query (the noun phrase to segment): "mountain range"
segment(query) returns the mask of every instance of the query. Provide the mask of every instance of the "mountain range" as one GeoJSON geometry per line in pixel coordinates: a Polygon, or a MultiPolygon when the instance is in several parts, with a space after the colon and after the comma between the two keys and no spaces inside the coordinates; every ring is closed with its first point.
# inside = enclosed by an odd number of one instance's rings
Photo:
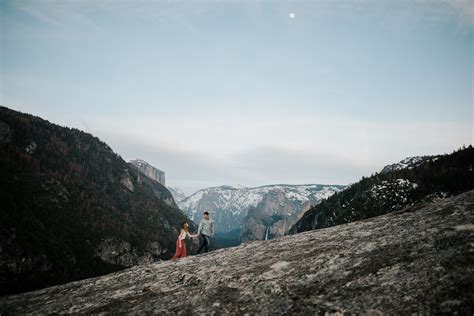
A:
{"type": "Polygon", "coordinates": [[[202,213],[207,210],[216,223],[216,232],[221,235],[227,236],[231,235],[240,241],[246,241],[258,239],[268,239],[284,235],[291,226],[308,209],[322,200],[343,189],[342,185],[322,185],[318,184],[300,185],[270,185],[250,188],[246,187],[221,186],[203,189],[178,202],[178,206],[192,221],[199,222],[202,218],[202,213]]]}

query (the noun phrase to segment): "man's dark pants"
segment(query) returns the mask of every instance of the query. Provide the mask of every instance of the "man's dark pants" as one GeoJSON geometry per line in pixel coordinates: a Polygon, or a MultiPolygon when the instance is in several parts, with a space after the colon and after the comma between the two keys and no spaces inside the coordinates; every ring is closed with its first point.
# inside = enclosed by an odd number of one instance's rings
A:
{"type": "Polygon", "coordinates": [[[197,252],[198,253],[200,253],[203,248],[204,250],[204,252],[208,252],[209,250],[210,237],[204,234],[200,234],[201,238],[201,243],[199,248],[197,252]]]}

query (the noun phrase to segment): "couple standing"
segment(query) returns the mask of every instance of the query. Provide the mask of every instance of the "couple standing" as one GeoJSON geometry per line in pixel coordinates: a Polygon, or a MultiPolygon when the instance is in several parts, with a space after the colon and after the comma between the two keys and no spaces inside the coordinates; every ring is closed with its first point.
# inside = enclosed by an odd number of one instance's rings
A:
{"type": "Polygon", "coordinates": [[[181,227],[180,233],[176,242],[176,250],[175,255],[171,258],[174,260],[187,256],[185,241],[185,237],[193,238],[197,238],[200,234],[201,238],[200,246],[197,252],[199,254],[203,248],[206,253],[209,250],[210,238],[214,235],[215,229],[214,221],[209,218],[209,214],[207,211],[203,213],[204,216],[199,225],[197,234],[191,235],[188,231],[189,226],[187,222],[184,222],[181,227]]]}

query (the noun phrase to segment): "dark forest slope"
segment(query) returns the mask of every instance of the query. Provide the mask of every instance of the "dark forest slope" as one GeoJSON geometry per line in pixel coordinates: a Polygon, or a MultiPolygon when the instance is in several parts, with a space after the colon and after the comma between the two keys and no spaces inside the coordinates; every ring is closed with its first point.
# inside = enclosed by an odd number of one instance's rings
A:
{"type": "Polygon", "coordinates": [[[430,159],[425,158],[423,162],[411,168],[407,168],[378,173],[353,184],[346,189],[330,197],[306,212],[303,216],[290,230],[290,234],[347,223],[380,215],[399,210],[409,205],[434,201],[438,199],[459,194],[466,191],[474,189],[474,148],[470,146],[448,155],[437,156],[430,159]]]}
{"type": "Polygon", "coordinates": [[[151,262],[160,258],[169,258],[174,250],[174,244],[180,223],[188,220],[177,207],[170,193],[165,187],[143,175],[127,163],[106,144],[95,137],[82,131],[58,126],[40,118],[14,111],[0,106],[0,294],[13,293],[98,275],[114,271],[143,262],[151,262]]]}

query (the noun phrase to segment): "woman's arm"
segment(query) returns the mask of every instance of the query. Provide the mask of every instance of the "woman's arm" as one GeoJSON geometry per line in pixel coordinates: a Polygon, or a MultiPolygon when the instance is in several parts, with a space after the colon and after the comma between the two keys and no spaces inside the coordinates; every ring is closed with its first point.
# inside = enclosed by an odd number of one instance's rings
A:
{"type": "Polygon", "coordinates": [[[179,246],[177,247],[181,248],[182,247],[181,244],[181,239],[183,232],[183,230],[180,230],[180,233],[178,237],[178,244],[179,246]]]}
{"type": "Polygon", "coordinates": [[[192,235],[188,233],[190,232],[187,233],[189,238],[194,238],[198,237],[198,234],[194,234],[192,235]]]}

